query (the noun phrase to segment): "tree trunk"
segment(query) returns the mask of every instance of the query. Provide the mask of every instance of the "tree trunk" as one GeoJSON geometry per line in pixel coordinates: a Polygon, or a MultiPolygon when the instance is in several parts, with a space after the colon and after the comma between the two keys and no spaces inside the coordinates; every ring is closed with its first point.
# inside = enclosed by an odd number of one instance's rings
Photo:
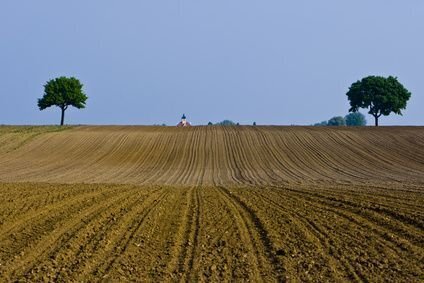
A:
{"type": "Polygon", "coordinates": [[[61,108],[61,124],[59,125],[63,126],[64,124],[65,112],[65,108],[61,108]]]}
{"type": "Polygon", "coordinates": [[[374,115],[375,121],[375,125],[377,128],[378,124],[378,120],[379,116],[378,115],[374,115]]]}

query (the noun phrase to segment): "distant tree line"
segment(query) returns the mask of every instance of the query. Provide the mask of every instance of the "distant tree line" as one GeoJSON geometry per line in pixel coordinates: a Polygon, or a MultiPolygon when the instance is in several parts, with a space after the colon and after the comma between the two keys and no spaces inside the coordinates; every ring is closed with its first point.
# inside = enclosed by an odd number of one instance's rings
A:
{"type": "Polygon", "coordinates": [[[341,116],[336,116],[332,118],[327,121],[324,121],[314,124],[314,126],[364,126],[368,123],[367,122],[364,115],[362,113],[358,112],[354,112],[347,115],[345,117],[341,116]]]}
{"type": "MultiPolygon", "coordinates": [[[[212,122],[208,122],[208,126],[214,125],[221,126],[240,126],[240,123],[238,122],[236,123],[231,120],[226,119],[222,121],[214,124],[212,122]]],[[[253,122],[252,126],[256,126],[256,122],[253,122]]]]}
{"type": "Polygon", "coordinates": [[[228,119],[224,120],[215,124],[215,125],[226,126],[232,126],[236,125],[236,123],[230,120],[226,120],[228,119]]]}

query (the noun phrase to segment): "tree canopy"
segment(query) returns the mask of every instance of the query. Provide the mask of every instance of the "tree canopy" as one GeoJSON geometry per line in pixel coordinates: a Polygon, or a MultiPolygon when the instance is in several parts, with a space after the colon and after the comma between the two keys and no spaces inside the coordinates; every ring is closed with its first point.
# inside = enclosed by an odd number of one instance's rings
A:
{"type": "Polygon", "coordinates": [[[370,109],[368,113],[375,117],[375,126],[378,126],[378,120],[381,115],[387,116],[392,112],[399,115],[402,115],[401,110],[406,108],[407,102],[412,94],[394,77],[390,76],[387,78],[380,76],[369,76],[352,84],[347,93],[348,99],[350,102],[350,107],[349,112],[357,112],[361,108],[365,108],[370,109]]]}
{"type": "Polygon", "coordinates": [[[358,112],[353,112],[355,113],[351,113],[345,116],[346,125],[349,126],[365,126],[367,122],[364,115],[362,113],[358,112]]]}
{"type": "Polygon", "coordinates": [[[328,121],[324,121],[317,123],[313,124],[313,126],[328,126],[328,121]]]}
{"type": "Polygon", "coordinates": [[[230,120],[226,119],[227,120],[224,120],[216,124],[216,125],[227,126],[232,126],[236,125],[236,123],[230,120]]]}
{"type": "Polygon", "coordinates": [[[341,116],[337,116],[332,118],[328,121],[327,125],[330,126],[344,126],[346,125],[345,118],[341,116]]]}
{"type": "Polygon", "coordinates": [[[65,112],[70,105],[78,109],[85,108],[87,97],[82,90],[83,86],[79,80],[73,77],[68,78],[63,76],[49,81],[44,85],[44,94],[42,98],[38,99],[38,106],[41,111],[47,108],[53,106],[58,106],[61,110],[61,121],[60,125],[64,125],[64,120],[65,112]]]}

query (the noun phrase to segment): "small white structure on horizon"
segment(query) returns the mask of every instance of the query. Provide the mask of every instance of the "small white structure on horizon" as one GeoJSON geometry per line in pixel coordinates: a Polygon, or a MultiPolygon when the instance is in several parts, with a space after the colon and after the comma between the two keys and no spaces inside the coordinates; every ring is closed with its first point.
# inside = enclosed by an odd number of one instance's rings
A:
{"type": "Polygon", "coordinates": [[[178,123],[177,127],[187,127],[192,125],[187,121],[185,114],[184,113],[181,119],[181,122],[178,123]]]}

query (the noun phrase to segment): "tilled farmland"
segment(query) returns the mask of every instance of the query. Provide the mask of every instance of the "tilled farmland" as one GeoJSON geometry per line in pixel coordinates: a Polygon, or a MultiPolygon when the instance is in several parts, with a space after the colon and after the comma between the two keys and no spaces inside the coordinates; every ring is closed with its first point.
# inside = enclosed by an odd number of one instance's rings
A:
{"type": "Polygon", "coordinates": [[[271,127],[196,127],[181,129],[166,127],[116,127],[79,127],[63,129],[48,127],[0,127],[0,281],[70,281],[77,282],[107,281],[291,281],[420,282],[424,276],[424,127],[345,128],[271,127]]]}

